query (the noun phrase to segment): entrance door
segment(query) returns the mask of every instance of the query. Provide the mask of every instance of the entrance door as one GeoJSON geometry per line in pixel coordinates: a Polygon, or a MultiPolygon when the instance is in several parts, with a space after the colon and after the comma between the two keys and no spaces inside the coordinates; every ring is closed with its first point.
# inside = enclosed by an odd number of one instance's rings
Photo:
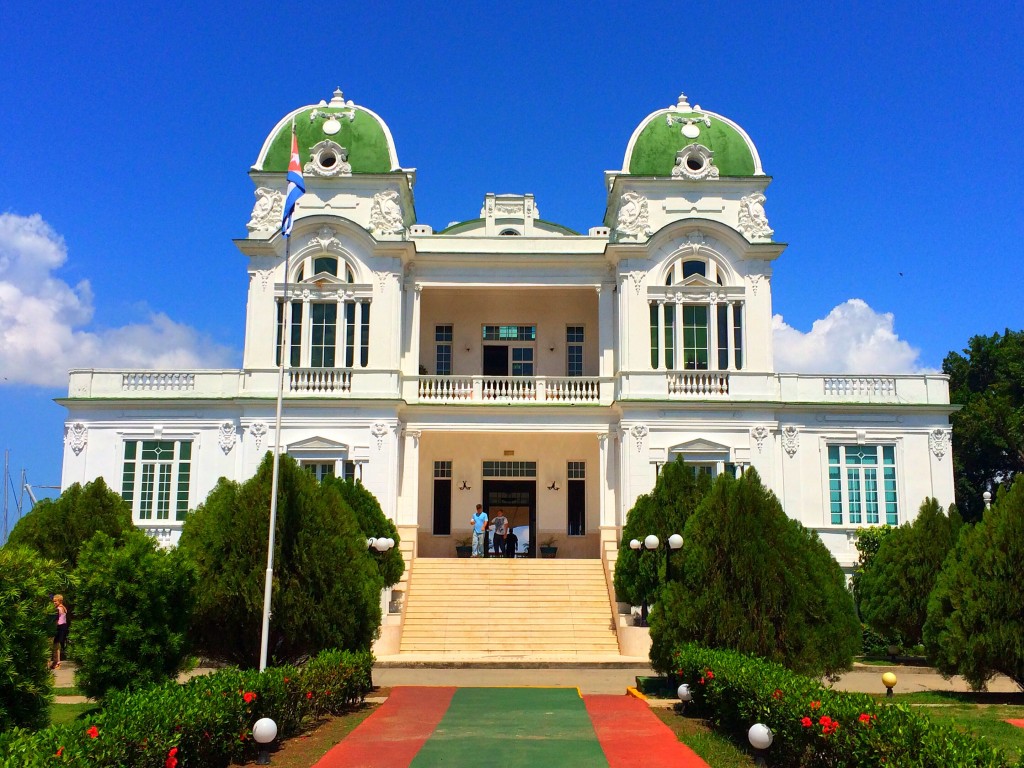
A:
{"type": "Polygon", "coordinates": [[[519,528],[526,533],[527,542],[520,541],[517,553],[522,554],[525,546],[525,557],[536,557],[536,480],[483,480],[483,500],[484,510],[490,518],[494,517],[500,508],[508,519],[511,529],[519,528]]]}
{"type": "Polygon", "coordinates": [[[485,345],[483,348],[483,375],[488,376],[509,376],[509,349],[507,345],[485,345]]]}

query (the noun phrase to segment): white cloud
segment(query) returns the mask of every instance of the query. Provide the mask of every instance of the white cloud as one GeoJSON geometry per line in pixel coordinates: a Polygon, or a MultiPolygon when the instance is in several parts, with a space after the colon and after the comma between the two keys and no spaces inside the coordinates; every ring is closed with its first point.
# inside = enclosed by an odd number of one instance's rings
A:
{"type": "Polygon", "coordinates": [[[894,329],[893,313],[877,313],[864,300],[853,298],[837,306],[825,318],[814,321],[810,332],[804,333],[786,324],[781,315],[774,315],[773,320],[775,370],[779,372],[808,373],[844,373],[859,374],[882,373],[919,373],[928,370],[919,363],[920,351],[898,337],[894,329]]]}
{"type": "Polygon", "coordinates": [[[22,384],[42,386],[65,386],[68,369],[79,367],[188,368],[228,366],[236,354],[188,325],[178,324],[160,312],[134,323],[113,329],[87,330],[93,316],[93,293],[87,280],[72,286],[54,275],[67,259],[67,249],[63,239],[37,214],[26,217],[4,212],[0,216],[0,384],[22,384]]]}

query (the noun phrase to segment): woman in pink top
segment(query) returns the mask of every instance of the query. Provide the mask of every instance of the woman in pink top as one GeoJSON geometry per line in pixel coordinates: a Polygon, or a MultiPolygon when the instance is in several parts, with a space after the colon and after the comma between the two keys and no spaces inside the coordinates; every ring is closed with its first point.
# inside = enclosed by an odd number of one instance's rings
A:
{"type": "Polygon", "coordinates": [[[57,610],[56,631],[53,642],[52,659],[50,666],[51,669],[60,669],[62,651],[65,649],[68,635],[68,623],[67,610],[64,604],[62,595],[58,594],[53,596],[53,603],[57,610]]]}

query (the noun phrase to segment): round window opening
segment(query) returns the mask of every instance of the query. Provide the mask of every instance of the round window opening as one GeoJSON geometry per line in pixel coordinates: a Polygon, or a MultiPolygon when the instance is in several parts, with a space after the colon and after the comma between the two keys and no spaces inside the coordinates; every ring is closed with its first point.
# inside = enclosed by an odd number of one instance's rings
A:
{"type": "Polygon", "coordinates": [[[332,152],[327,151],[321,153],[318,159],[320,165],[324,168],[331,168],[337,163],[337,156],[332,152]]]}
{"type": "Polygon", "coordinates": [[[706,161],[704,158],[694,155],[690,155],[685,160],[685,164],[690,171],[697,172],[701,171],[705,167],[706,161]]]}

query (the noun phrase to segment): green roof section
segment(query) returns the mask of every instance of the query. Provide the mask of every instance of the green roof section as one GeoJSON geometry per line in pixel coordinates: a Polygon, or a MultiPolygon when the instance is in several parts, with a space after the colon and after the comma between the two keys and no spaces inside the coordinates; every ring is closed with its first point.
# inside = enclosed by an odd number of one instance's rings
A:
{"type": "Polygon", "coordinates": [[[737,129],[720,119],[705,112],[660,112],[651,117],[635,140],[630,157],[628,173],[632,175],[670,177],[675,163],[677,152],[687,146],[700,143],[713,152],[713,163],[718,169],[721,176],[754,176],[756,171],[755,160],[747,140],[737,129]],[[679,123],[667,124],[665,114],[701,120],[693,124],[699,129],[699,136],[691,139],[682,135],[679,123]],[[710,128],[704,124],[704,118],[711,122],[710,128]]]}
{"type": "MultiPolygon", "coordinates": [[[[378,174],[389,173],[393,170],[391,165],[388,136],[378,118],[357,106],[338,108],[319,106],[306,109],[296,113],[294,117],[300,160],[304,164],[310,160],[310,149],[322,141],[330,140],[346,148],[353,174],[378,174]],[[322,116],[310,121],[310,115],[314,110],[321,114],[336,114],[341,126],[339,131],[333,135],[324,134],[323,127],[327,120],[322,116]],[[348,120],[349,113],[354,113],[354,119],[348,120]]],[[[291,122],[282,125],[272,140],[263,162],[261,170],[271,172],[287,172],[290,152],[291,122]]]]}

